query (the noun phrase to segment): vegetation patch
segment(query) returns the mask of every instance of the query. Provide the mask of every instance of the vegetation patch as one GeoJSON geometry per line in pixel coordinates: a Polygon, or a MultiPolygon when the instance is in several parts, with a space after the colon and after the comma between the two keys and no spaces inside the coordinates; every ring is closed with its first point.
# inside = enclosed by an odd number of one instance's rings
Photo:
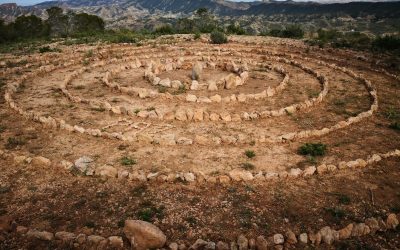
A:
{"type": "Polygon", "coordinates": [[[299,154],[303,155],[318,156],[324,156],[327,150],[327,146],[325,144],[319,143],[307,143],[303,145],[298,149],[299,154]]]}

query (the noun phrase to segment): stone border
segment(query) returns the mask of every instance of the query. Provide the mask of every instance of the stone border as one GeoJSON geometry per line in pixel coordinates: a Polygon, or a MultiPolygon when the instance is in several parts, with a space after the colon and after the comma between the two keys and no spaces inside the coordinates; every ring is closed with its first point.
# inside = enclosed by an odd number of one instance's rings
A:
{"type": "Polygon", "coordinates": [[[190,183],[217,183],[226,184],[231,182],[251,182],[260,183],[272,180],[288,181],[295,178],[307,178],[314,175],[322,175],[330,173],[334,173],[339,170],[363,168],[391,157],[400,157],[400,148],[386,153],[377,153],[369,156],[365,159],[357,159],[349,161],[340,161],[337,165],[329,164],[322,164],[318,166],[309,166],[302,170],[298,168],[293,168],[288,171],[274,172],[253,172],[240,169],[235,169],[228,172],[217,175],[207,175],[200,171],[184,172],[147,172],[143,170],[138,170],[130,172],[122,168],[117,168],[110,165],[104,165],[97,167],[92,164],[94,160],[84,156],[86,167],[81,167],[82,164],[78,160],[74,163],[64,160],[59,163],[52,163],[51,160],[41,156],[31,157],[24,155],[18,155],[0,150],[0,157],[6,158],[11,156],[15,163],[19,164],[23,163],[35,165],[41,165],[50,166],[54,164],[68,171],[86,176],[95,176],[111,178],[126,179],[143,182],[151,181],[166,182],[184,181],[190,183]]]}
{"type": "MultiPolygon", "coordinates": [[[[349,223],[346,227],[336,230],[326,226],[317,231],[302,232],[297,236],[289,227],[284,234],[278,233],[271,235],[266,238],[262,235],[254,239],[247,239],[243,234],[238,236],[237,240],[229,244],[222,241],[217,242],[207,241],[200,239],[196,240],[188,249],[197,250],[198,249],[220,250],[239,249],[251,249],[266,250],[270,247],[278,248],[301,246],[312,246],[317,247],[323,244],[328,245],[352,238],[373,235],[378,232],[385,232],[389,230],[396,230],[399,226],[400,215],[392,213],[387,215],[386,220],[381,217],[371,217],[366,219],[360,223],[349,223]]],[[[97,235],[76,234],[71,232],[61,231],[54,233],[46,231],[41,231],[23,226],[19,225],[9,217],[2,217],[2,224],[4,233],[14,232],[18,235],[30,239],[36,239],[48,242],[55,242],[61,244],[66,244],[77,248],[86,246],[90,246],[97,249],[116,248],[135,248],[138,244],[144,248],[171,249],[171,250],[182,249],[187,249],[187,247],[184,243],[179,246],[174,242],[170,242],[166,247],[167,238],[163,232],[157,227],[150,223],[136,220],[126,220],[124,224],[124,235],[130,243],[130,245],[125,245],[122,236],[116,236],[104,237],[97,235]]]]}

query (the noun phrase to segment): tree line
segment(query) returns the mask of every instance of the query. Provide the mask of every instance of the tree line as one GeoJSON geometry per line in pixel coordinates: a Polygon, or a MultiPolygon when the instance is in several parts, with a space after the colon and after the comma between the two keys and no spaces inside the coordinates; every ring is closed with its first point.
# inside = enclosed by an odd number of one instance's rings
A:
{"type": "Polygon", "coordinates": [[[104,21],[98,16],[85,13],[75,13],[69,10],[65,15],[61,8],[57,7],[52,7],[47,9],[48,19],[44,20],[34,15],[25,15],[17,17],[15,21],[7,24],[2,20],[0,18],[0,42],[14,41],[18,41],[26,39],[44,38],[53,37],[66,37],[81,33],[88,33],[104,31],[104,21]]]}

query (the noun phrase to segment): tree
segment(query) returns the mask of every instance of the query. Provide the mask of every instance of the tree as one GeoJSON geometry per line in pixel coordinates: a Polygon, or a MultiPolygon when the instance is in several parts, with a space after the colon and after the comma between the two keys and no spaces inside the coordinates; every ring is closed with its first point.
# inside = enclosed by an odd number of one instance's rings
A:
{"type": "Polygon", "coordinates": [[[34,15],[27,16],[23,15],[24,16],[19,16],[15,21],[12,26],[13,34],[14,32],[15,37],[20,38],[35,38],[42,37],[48,34],[48,30],[41,19],[38,17],[34,15]]]}
{"type": "Polygon", "coordinates": [[[63,10],[61,8],[57,7],[52,7],[46,10],[46,11],[48,15],[48,19],[47,19],[46,23],[49,27],[50,33],[53,36],[60,36],[64,37],[68,35],[68,28],[69,24],[67,16],[63,14],[63,10]]]}
{"type": "Polygon", "coordinates": [[[105,25],[103,20],[99,17],[94,15],[90,15],[86,13],[82,13],[78,14],[75,14],[72,19],[73,31],[73,32],[78,33],[91,33],[100,32],[104,31],[104,27],[105,25]]]}

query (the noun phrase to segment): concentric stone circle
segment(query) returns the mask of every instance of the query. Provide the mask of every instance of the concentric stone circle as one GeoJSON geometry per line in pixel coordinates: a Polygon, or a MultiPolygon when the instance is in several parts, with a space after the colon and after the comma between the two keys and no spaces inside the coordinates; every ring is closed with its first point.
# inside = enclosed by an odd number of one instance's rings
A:
{"type": "MultiPolygon", "coordinates": [[[[184,147],[225,146],[278,145],[282,143],[290,143],[309,138],[318,138],[333,132],[353,125],[373,115],[378,107],[377,93],[371,82],[349,69],[322,61],[286,53],[273,52],[256,47],[248,49],[206,48],[196,44],[195,54],[177,45],[171,45],[161,51],[154,48],[145,47],[133,49],[125,45],[103,47],[98,53],[98,57],[93,59],[90,64],[82,67],[77,60],[54,60],[54,64],[42,66],[35,71],[21,76],[19,80],[9,84],[5,96],[7,103],[24,118],[39,122],[49,128],[107,139],[114,139],[129,143],[135,143],[152,145],[184,147]],[[306,113],[323,105],[326,97],[329,93],[330,79],[318,69],[322,67],[346,74],[356,82],[363,85],[370,98],[370,105],[369,109],[326,127],[293,131],[268,135],[263,133],[262,122],[281,117],[290,117],[296,113],[306,113]],[[64,79],[56,83],[55,91],[60,91],[66,100],[82,109],[98,110],[107,113],[113,120],[101,122],[101,117],[97,117],[99,126],[86,126],[72,122],[57,114],[43,115],[43,111],[34,109],[28,110],[20,106],[13,96],[18,96],[19,86],[38,77],[50,75],[54,72],[67,69],[64,79]],[[207,66],[205,70],[209,68],[216,69],[237,75],[243,81],[233,90],[219,88],[212,97],[208,88],[195,90],[187,89],[187,92],[175,94],[160,92],[154,88],[153,79],[164,72],[174,73],[177,69],[186,69],[189,73],[198,61],[207,66]],[[262,102],[285,98],[286,91],[296,88],[296,77],[300,74],[306,76],[320,85],[320,91],[313,96],[285,106],[271,109],[262,102]],[[94,92],[85,93],[74,86],[86,82],[111,95],[120,95],[124,97],[124,105],[120,105],[99,96],[94,92]],[[254,73],[255,69],[261,69],[275,77],[274,83],[263,79],[264,85],[259,86],[254,73]],[[254,133],[237,132],[233,128],[239,124],[246,126],[253,124],[258,131],[254,133]],[[199,126],[199,134],[186,131],[185,126],[199,126]],[[103,59],[116,51],[122,52],[124,57],[103,59]],[[219,135],[208,131],[208,127],[222,131],[219,135]],[[89,75],[95,75],[92,81],[86,80],[89,75]],[[137,78],[126,78],[126,74],[132,74],[137,78]],[[150,127],[159,127],[150,132],[150,127]],[[147,102],[160,104],[155,106],[147,102]],[[247,76],[241,77],[244,72],[247,76]]],[[[294,168],[286,173],[272,172],[261,173],[263,178],[267,177],[305,176],[319,172],[329,172],[334,167],[320,165],[309,169],[301,170],[294,168]]],[[[364,159],[355,159],[356,165],[365,166],[364,162],[376,162],[377,156],[364,159]]],[[[388,152],[388,157],[396,155],[398,151],[388,152]]],[[[334,169],[339,169],[339,162],[334,169]]]]}

